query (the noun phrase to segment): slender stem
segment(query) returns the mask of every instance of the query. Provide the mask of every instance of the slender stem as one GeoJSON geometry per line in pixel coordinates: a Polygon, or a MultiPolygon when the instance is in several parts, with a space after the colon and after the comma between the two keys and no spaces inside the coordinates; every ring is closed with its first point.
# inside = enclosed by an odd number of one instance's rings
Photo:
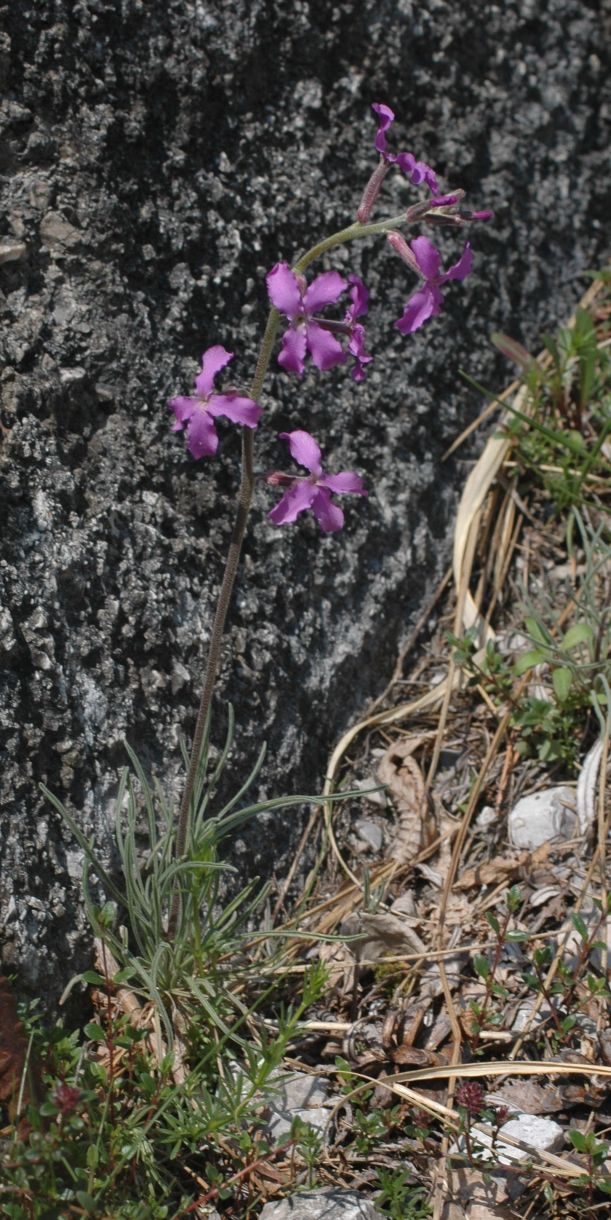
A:
{"type": "MultiPolygon", "coordinates": [[[[253,430],[245,427],[242,431],[242,471],[235,518],[212,628],[202,691],[191,750],[188,772],[179,813],[174,858],[179,861],[184,856],[187,840],[190,807],[196,783],[202,744],[209,716],[219,663],[226,618],[234,586],[252,499],[254,481],[253,466],[254,440],[253,430]]],[[[333,247],[354,240],[390,231],[406,223],[405,212],[398,216],[369,224],[356,222],[321,241],[307,251],[295,264],[293,270],[300,274],[316,259],[333,247]]],[[[248,395],[256,401],[261,393],[279,326],[280,314],[273,308],[269,314],[253,380],[248,395]]],[[[177,877],[173,893],[168,924],[168,939],[173,940],[176,934],[180,907],[180,883],[177,877]]]]}
{"type": "MultiPolygon", "coordinates": [[[[179,860],[185,855],[190,806],[196,782],[202,743],[210,709],[219,662],[226,617],[235,582],[240,555],[251,504],[254,480],[253,469],[254,435],[252,429],[244,427],[242,431],[242,467],[236,514],[228,551],[212,629],[203,686],[191,750],[189,766],[179,814],[174,858],[179,860]]],[[[279,313],[273,308],[269,316],[249,396],[256,401],[261,392],[279,324],[279,313]]],[[[176,933],[180,901],[180,887],[178,878],[174,888],[168,927],[168,939],[173,939],[176,933]]]]}

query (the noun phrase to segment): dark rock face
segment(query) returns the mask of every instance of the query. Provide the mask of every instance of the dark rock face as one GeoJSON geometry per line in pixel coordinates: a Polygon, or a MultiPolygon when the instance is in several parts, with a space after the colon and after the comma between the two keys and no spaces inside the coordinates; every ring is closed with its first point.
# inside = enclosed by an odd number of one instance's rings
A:
{"type": "MultiPolygon", "coordinates": [[[[328,750],[339,731],[387,679],[398,643],[447,559],[448,530],[464,466],[440,463],[442,451],[480,406],[457,376],[459,368],[496,387],[503,373],[487,342],[495,326],[529,343],[568,314],[584,286],[581,274],[601,261],[605,171],[603,34],[596,4],[573,0],[446,4],[443,0],[173,0],[151,5],[141,0],[27,0],[0,8],[1,151],[2,453],[0,568],[1,720],[7,755],[1,772],[0,895],[4,971],[17,971],[22,986],[54,995],[87,957],[87,934],[79,902],[79,856],[67,830],[37,794],[43,779],[108,851],[113,796],[125,737],[171,793],[180,792],[179,734],[191,732],[214,597],[232,521],[229,501],[238,478],[238,431],[223,423],[220,461],[195,463],[169,429],[166,397],[189,392],[202,350],[217,342],[237,353],[230,373],[245,384],[252,372],[267,307],[263,278],[271,266],[349,222],[375,160],[371,101],[385,101],[397,111],[395,142],[435,166],[445,187],[464,186],[471,206],[495,208],[495,222],[472,231],[475,273],[447,290],[445,314],[408,339],[392,328],[415,281],[381,240],[331,255],[321,266],[362,272],[372,294],[368,343],[377,360],[361,387],[341,368],[297,380],[275,372],[267,379],[257,461],[260,471],[287,464],[275,432],[302,426],[317,434],[335,469],[357,469],[373,492],[368,500],[347,499],[345,533],[323,539],[310,519],[278,531],[265,520],[276,494],[259,486],[228,636],[218,705],[234,700],[241,740],[232,768],[238,778],[264,738],[270,746],[262,783],[268,794],[319,790],[328,750]]],[[[296,841],[298,817],[289,811],[233,844],[234,858],[246,867],[281,871],[296,841]]],[[[418,196],[398,173],[387,180],[388,214],[418,196]]],[[[463,233],[439,233],[446,264],[459,256],[463,233]]]]}

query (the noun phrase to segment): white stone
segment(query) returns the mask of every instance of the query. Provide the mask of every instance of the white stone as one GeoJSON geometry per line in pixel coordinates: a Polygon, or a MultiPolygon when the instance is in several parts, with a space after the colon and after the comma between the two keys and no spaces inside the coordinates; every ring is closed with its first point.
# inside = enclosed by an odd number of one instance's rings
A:
{"type": "Polygon", "coordinates": [[[295,1195],[290,1198],[266,1204],[260,1214],[260,1220],[377,1220],[383,1220],[382,1215],[369,1200],[361,1196],[355,1191],[332,1187],[295,1195]]]}
{"type": "MultiPolygon", "coordinates": [[[[472,1128],[470,1137],[473,1150],[481,1160],[493,1160],[502,1165],[521,1162],[529,1159],[534,1151],[558,1152],[562,1149],[564,1142],[564,1130],[555,1120],[535,1115],[521,1114],[502,1125],[492,1152],[493,1139],[490,1134],[472,1128]],[[504,1135],[528,1145],[528,1150],[515,1147],[503,1141],[504,1135]]],[[[467,1154],[465,1137],[461,1135],[451,1147],[450,1152],[454,1154],[467,1154]]]]}
{"type": "Polygon", "coordinates": [[[579,834],[579,824],[575,810],[575,791],[567,786],[559,786],[528,795],[519,800],[510,813],[508,821],[508,834],[510,842],[517,847],[528,850],[533,850],[547,842],[567,841],[579,834]]]}

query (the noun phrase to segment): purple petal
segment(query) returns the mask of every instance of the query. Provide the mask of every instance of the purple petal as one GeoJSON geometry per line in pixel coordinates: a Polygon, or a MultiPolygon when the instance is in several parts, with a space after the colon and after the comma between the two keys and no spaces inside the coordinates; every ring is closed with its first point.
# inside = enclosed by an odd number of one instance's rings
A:
{"type": "Polygon", "coordinates": [[[309,286],[304,295],[304,307],[308,314],[313,314],[325,307],[336,302],[346,288],[346,281],[335,271],[329,271],[318,275],[309,286]]]}
{"type": "Polygon", "coordinates": [[[288,442],[291,454],[294,460],[314,474],[318,476],[322,473],[321,458],[321,450],[313,436],[304,430],[295,430],[289,433],[280,433],[279,438],[288,442]]]}
{"type": "Polygon", "coordinates": [[[317,494],[317,487],[306,480],[299,480],[286,492],[272,510],[268,513],[268,517],[274,524],[279,525],[295,521],[298,515],[310,507],[317,494]]]}
{"type": "Polygon", "coordinates": [[[293,372],[303,376],[304,368],[304,363],[307,347],[306,331],[303,323],[289,327],[285,332],[282,341],[282,348],[278,356],[278,363],[288,372],[293,372]]]}
{"type": "Polygon", "coordinates": [[[215,378],[219,371],[227,365],[233,358],[233,353],[228,352],[222,345],[216,345],[206,350],[202,357],[202,371],[197,377],[195,383],[198,394],[203,398],[207,398],[213,388],[215,378]]]}
{"type": "Polygon", "coordinates": [[[295,274],[286,262],[279,262],[271,270],[266,279],[269,297],[274,307],[291,319],[300,314],[303,308],[302,299],[299,283],[295,274]]]}
{"type": "Polygon", "coordinates": [[[319,486],[326,488],[338,494],[357,494],[367,496],[369,493],[364,487],[362,479],[355,472],[349,471],[342,471],[337,474],[322,476],[319,481],[319,486]]]}
{"type": "Polygon", "coordinates": [[[464,247],[463,252],[458,262],[451,267],[440,278],[439,282],[443,283],[449,280],[463,280],[472,271],[473,257],[471,245],[468,241],[464,247]]]}
{"type": "Polygon", "coordinates": [[[214,395],[208,400],[207,409],[211,417],[222,416],[233,422],[252,428],[256,427],[262,414],[262,409],[255,401],[248,397],[242,397],[235,394],[214,395]]]}
{"type": "Polygon", "coordinates": [[[212,419],[205,407],[201,405],[192,413],[187,432],[187,447],[194,457],[198,459],[204,456],[215,456],[219,442],[215,427],[212,419]]]}
{"type": "Polygon", "coordinates": [[[394,325],[404,334],[412,333],[421,327],[434,313],[438,312],[440,306],[430,286],[426,284],[415,292],[406,304],[403,315],[394,325]]]}
{"type": "Polygon", "coordinates": [[[355,363],[351,371],[352,378],[357,381],[361,381],[365,379],[366,375],[364,366],[372,361],[373,357],[366,353],[364,345],[365,334],[364,328],[361,324],[355,323],[353,327],[348,346],[348,350],[355,359],[355,363]]]}
{"type": "Polygon", "coordinates": [[[332,502],[330,492],[322,488],[316,490],[316,494],[311,504],[312,510],[317,518],[323,532],[336,532],[342,529],[344,522],[344,514],[341,508],[332,502]]]}
{"type": "Polygon", "coordinates": [[[428,280],[435,279],[439,272],[441,264],[441,260],[439,252],[430,240],[424,236],[420,236],[412,241],[410,245],[422,275],[428,280]]]}
{"type": "Polygon", "coordinates": [[[417,161],[413,155],[409,153],[401,153],[396,156],[395,160],[399,167],[406,175],[414,185],[419,185],[424,182],[434,194],[439,190],[437,177],[433,169],[425,163],[421,161],[417,161]]]}
{"type": "Polygon", "coordinates": [[[349,294],[352,302],[347,311],[345,318],[346,321],[357,318],[366,314],[368,310],[369,293],[364,283],[360,277],[352,273],[348,274],[349,294]]]}
{"type": "Polygon", "coordinates": [[[175,420],[172,426],[172,430],[176,432],[181,430],[197,408],[201,406],[201,401],[198,397],[184,396],[177,396],[169,401],[168,406],[175,414],[175,420]]]}
{"type": "Polygon", "coordinates": [[[374,143],[376,148],[382,155],[386,152],[387,144],[385,133],[393,122],[395,117],[394,113],[389,107],[384,104],[374,103],[371,108],[378,117],[379,121],[378,129],[374,143]]]}
{"type": "Polygon", "coordinates": [[[312,321],[306,324],[307,343],[313,362],[321,371],[325,371],[337,364],[344,363],[346,358],[342,346],[336,338],[317,323],[312,321]]]}
{"type": "Polygon", "coordinates": [[[428,203],[428,208],[444,207],[452,205],[458,202],[462,196],[460,194],[456,193],[442,196],[438,196],[430,200],[428,203]]]}

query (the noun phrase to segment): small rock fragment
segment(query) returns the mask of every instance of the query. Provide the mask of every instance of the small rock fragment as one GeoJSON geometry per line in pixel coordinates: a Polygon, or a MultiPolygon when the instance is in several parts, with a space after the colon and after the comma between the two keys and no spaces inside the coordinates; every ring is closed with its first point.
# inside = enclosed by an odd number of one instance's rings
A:
{"type": "Polygon", "coordinates": [[[355,828],[360,840],[371,850],[378,853],[381,849],[383,841],[383,833],[380,827],[375,823],[368,819],[360,819],[356,824],[355,828]]]}
{"type": "MultiPolygon", "coordinates": [[[[501,1127],[494,1151],[491,1151],[492,1136],[476,1129],[471,1130],[471,1142],[481,1160],[496,1160],[502,1165],[529,1160],[532,1151],[558,1152],[562,1149],[564,1142],[564,1132],[560,1124],[551,1119],[524,1113],[510,1120],[501,1127]],[[504,1134],[527,1145],[530,1151],[507,1144],[503,1140],[504,1134]]],[[[466,1146],[464,1136],[460,1136],[450,1149],[450,1153],[466,1153],[466,1146]]]]}
{"type": "Polygon", "coordinates": [[[327,1101],[328,1087],[326,1080],[299,1072],[295,1072],[279,1081],[275,1095],[269,1106],[268,1128],[276,1140],[287,1136],[290,1132],[293,1120],[297,1118],[322,1132],[326,1127],[330,1111],[324,1106],[327,1101]]]}
{"type": "Polygon", "coordinates": [[[0,242],[0,264],[17,261],[21,259],[26,254],[26,247],[24,243],[18,242],[0,242]]]}
{"type": "Polygon", "coordinates": [[[509,814],[508,825],[509,840],[515,846],[529,850],[533,850],[548,842],[569,840],[579,834],[579,824],[575,810],[575,792],[567,786],[559,786],[528,795],[520,799],[509,814]]]}
{"type": "Polygon", "coordinates": [[[382,1215],[371,1202],[354,1191],[332,1187],[314,1191],[310,1191],[276,1202],[268,1202],[260,1213],[260,1220],[324,1220],[353,1220],[383,1220],[382,1215]]]}

